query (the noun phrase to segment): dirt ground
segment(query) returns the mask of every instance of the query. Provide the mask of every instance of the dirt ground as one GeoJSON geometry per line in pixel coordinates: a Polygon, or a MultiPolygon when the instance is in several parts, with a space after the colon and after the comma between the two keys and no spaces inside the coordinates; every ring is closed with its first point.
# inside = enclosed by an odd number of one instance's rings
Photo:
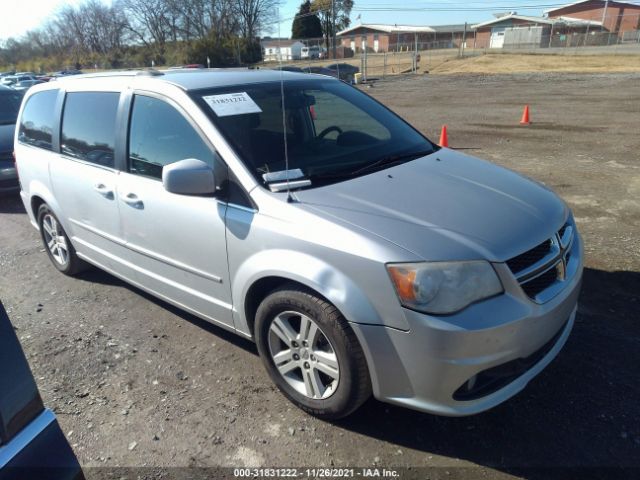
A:
{"type": "MultiPolygon", "coordinates": [[[[259,466],[272,467],[299,466],[403,467],[403,478],[592,478],[631,478],[640,473],[640,329],[640,74],[530,74],[522,75],[411,76],[380,83],[366,90],[437,141],[441,125],[448,124],[451,145],[547,183],[572,206],[586,245],[586,271],[575,331],[556,360],[516,397],[489,412],[467,418],[445,418],[415,412],[371,400],[348,419],[334,423],[320,421],[293,407],[271,384],[253,345],[149,296],[100,271],[92,270],[75,279],[60,275],[50,263],[17,198],[0,198],[0,296],[13,320],[47,405],[54,410],[81,463],[87,467],[259,466]],[[530,104],[533,124],[526,128],[518,125],[524,104],[530,104]]],[[[110,471],[88,468],[89,476],[110,471]]],[[[148,478],[162,478],[161,470],[148,478]]]]}

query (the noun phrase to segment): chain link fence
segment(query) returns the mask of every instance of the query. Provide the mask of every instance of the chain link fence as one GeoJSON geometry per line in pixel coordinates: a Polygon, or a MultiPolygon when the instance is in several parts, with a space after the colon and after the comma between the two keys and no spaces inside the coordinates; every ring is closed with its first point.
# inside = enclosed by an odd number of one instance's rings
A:
{"type": "MultiPolygon", "coordinates": [[[[370,39],[363,35],[337,40],[335,60],[333,56],[333,44],[326,45],[323,39],[304,40],[306,50],[297,55],[288,50],[288,55],[282,55],[282,64],[288,69],[300,69],[307,72],[330,74],[324,68],[347,64],[358,69],[359,75],[355,76],[352,68],[348,73],[340,72],[340,77],[349,81],[365,81],[394,75],[426,72],[440,63],[456,57],[461,58],[491,53],[530,53],[563,55],[604,55],[640,54],[640,15],[626,15],[612,16],[589,21],[572,18],[556,19],[542,19],[538,22],[526,22],[513,20],[504,24],[497,23],[474,29],[469,24],[465,29],[439,30],[431,34],[402,35],[390,34],[384,43],[377,38],[383,35],[370,33],[370,39]],[[384,52],[378,45],[385,45],[384,52]]],[[[278,68],[279,62],[264,62],[266,68],[278,68]]]]}

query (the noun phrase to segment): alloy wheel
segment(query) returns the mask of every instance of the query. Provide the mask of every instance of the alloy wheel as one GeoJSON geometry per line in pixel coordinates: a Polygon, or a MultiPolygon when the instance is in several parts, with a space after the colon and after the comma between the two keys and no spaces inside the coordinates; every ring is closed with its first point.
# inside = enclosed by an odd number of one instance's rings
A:
{"type": "Polygon", "coordinates": [[[338,358],[332,345],[317,323],[311,318],[303,314],[292,311],[287,311],[279,314],[273,319],[269,328],[268,343],[271,356],[276,368],[287,383],[299,393],[309,398],[318,400],[330,397],[337,389],[340,377],[340,372],[338,358]]]}
{"type": "Polygon", "coordinates": [[[45,214],[42,221],[43,232],[46,245],[55,261],[62,266],[66,266],[69,261],[69,251],[65,235],[61,227],[55,217],[50,214],[45,214]]]}

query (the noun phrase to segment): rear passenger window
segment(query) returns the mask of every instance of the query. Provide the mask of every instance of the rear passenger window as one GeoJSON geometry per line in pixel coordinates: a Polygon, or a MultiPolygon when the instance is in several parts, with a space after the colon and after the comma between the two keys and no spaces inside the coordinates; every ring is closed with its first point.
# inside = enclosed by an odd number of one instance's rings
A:
{"type": "Polygon", "coordinates": [[[138,95],[134,97],[129,136],[129,171],[134,174],[161,179],[163,166],[183,159],[194,158],[205,162],[214,168],[214,153],[182,114],[166,102],[155,98],[138,95]]]}
{"type": "Polygon", "coordinates": [[[45,149],[52,150],[52,135],[54,123],[55,106],[58,94],[58,90],[48,90],[36,93],[28,99],[23,111],[20,121],[18,140],[19,142],[45,149]]]}
{"type": "Polygon", "coordinates": [[[66,155],[100,165],[113,168],[116,130],[116,119],[120,93],[110,92],[74,92],[67,94],[65,102],[62,123],[61,152],[66,155]]]}

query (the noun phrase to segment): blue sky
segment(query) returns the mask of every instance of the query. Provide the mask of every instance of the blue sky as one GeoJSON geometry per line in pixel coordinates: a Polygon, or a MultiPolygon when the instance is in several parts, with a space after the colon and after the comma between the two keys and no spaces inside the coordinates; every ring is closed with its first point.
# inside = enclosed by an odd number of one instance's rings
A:
{"type": "MultiPolygon", "coordinates": [[[[568,3],[561,0],[496,0],[490,1],[474,0],[470,1],[458,0],[355,0],[355,7],[352,13],[352,23],[374,23],[428,25],[452,24],[468,22],[478,23],[492,18],[494,12],[516,11],[521,14],[539,16],[546,9],[568,3]],[[357,15],[361,15],[361,20],[356,20],[357,15]]],[[[3,9],[0,19],[0,40],[13,36],[19,36],[29,29],[36,28],[52,15],[63,5],[80,3],[84,0],[21,0],[12,7],[3,9]]],[[[280,18],[284,20],[279,24],[282,37],[290,37],[292,20],[302,0],[284,0],[281,5],[280,18]]],[[[277,35],[277,27],[273,27],[272,35],[277,35]]],[[[102,0],[105,4],[110,4],[112,0],[102,0]]]]}

